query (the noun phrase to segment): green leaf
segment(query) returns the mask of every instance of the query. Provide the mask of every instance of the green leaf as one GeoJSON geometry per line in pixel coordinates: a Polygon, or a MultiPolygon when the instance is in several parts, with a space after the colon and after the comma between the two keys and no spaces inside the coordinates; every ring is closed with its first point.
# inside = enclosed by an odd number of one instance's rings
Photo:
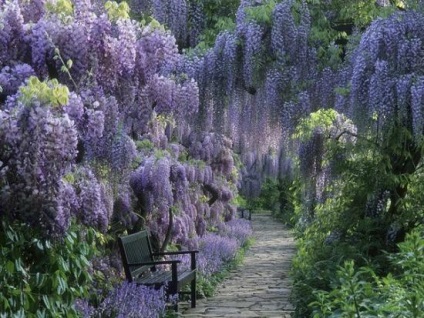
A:
{"type": "Polygon", "coordinates": [[[71,234],[67,234],[69,235],[66,235],[65,239],[70,245],[71,246],[73,245],[75,241],[72,235],[71,234]]]}
{"type": "Polygon", "coordinates": [[[15,266],[13,262],[12,261],[8,260],[5,266],[6,271],[10,274],[14,274],[15,272],[15,266]]]}
{"type": "Polygon", "coordinates": [[[71,269],[70,268],[68,261],[66,261],[61,255],[58,260],[59,265],[61,270],[67,272],[71,269]]]}
{"type": "Polygon", "coordinates": [[[66,280],[61,277],[58,277],[58,282],[57,291],[59,295],[62,295],[65,291],[66,293],[67,287],[68,289],[68,285],[66,281],[66,280]]]}
{"type": "Polygon", "coordinates": [[[42,295],[42,299],[45,306],[48,310],[51,310],[52,308],[51,301],[47,295],[42,295]]]}
{"type": "Polygon", "coordinates": [[[37,310],[36,315],[37,318],[45,318],[47,317],[45,311],[43,310],[44,311],[37,310]]]}
{"type": "Polygon", "coordinates": [[[45,284],[46,280],[45,274],[44,274],[37,272],[35,275],[35,283],[38,288],[44,287],[42,286],[45,284]]]}
{"type": "Polygon", "coordinates": [[[26,272],[22,265],[22,261],[19,257],[18,259],[16,259],[14,263],[15,265],[16,271],[23,273],[27,273],[26,272]]]}

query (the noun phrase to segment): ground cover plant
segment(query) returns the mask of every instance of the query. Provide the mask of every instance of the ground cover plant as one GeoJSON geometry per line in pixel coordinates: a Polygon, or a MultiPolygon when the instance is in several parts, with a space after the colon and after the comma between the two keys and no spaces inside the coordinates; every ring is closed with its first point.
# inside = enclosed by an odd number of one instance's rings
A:
{"type": "Polygon", "coordinates": [[[163,294],[123,284],[115,236],[145,228],[149,229],[155,250],[200,248],[199,262],[203,291],[208,290],[212,275],[233,257],[252,229],[236,217],[238,202],[272,210],[275,215],[295,226],[299,250],[293,264],[293,299],[298,317],[386,315],[391,309],[393,315],[417,317],[422,307],[420,268],[423,212],[422,187],[422,161],[424,122],[424,3],[418,0],[385,1],[253,0],[232,1],[186,0],[171,1],[159,0],[104,1],[100,0],[0,0],[0,214],[1,280],[0,302],[2,315],[52,316],[97,315],[129,315],[138,309],[114,305],[140,296],[153,317],[163,315],[163,294]],[[409,280],[417,282],[410,291],[409,280]],[[123,312],[112,312],[118,306],[123,312]]]}

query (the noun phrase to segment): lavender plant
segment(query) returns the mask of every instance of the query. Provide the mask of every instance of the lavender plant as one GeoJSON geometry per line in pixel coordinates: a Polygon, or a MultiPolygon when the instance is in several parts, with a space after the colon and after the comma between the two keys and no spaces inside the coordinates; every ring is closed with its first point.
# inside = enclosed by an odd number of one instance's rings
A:
{"type": "MultiPolygon", "coordinates": [[[[125,317],[154,318],[163,315],[165,311],[165,295],[163,289],[155,290],[155,289],[133,283],[124,282],[119,286],[110,292],[110,293],[96,310],[94,316],[121,317],[125,317]]],[[[91,315],[84,317],[93,317],[92,313],[91,315]]]]}

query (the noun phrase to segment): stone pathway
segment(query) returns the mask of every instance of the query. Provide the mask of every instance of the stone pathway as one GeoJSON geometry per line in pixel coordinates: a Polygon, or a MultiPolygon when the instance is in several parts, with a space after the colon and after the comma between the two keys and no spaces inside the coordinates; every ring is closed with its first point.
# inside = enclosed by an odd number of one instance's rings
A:
{"type": "Polygon", "coordinates": [[[295,246],[293,237],[288,229],[269,215],[255,213],[252,217],[252,222],[256,242],[246,253],[243,264],[231,272],[229,277],[219,286],[214,297],[198,300],[196,309],[181,309],[181,317],[232,317],[247,318],[251,317],[270,318],[289,318],[293,308],[289,301],[291,282],[289,275],[291,260],[295,252],[295,246]]]}

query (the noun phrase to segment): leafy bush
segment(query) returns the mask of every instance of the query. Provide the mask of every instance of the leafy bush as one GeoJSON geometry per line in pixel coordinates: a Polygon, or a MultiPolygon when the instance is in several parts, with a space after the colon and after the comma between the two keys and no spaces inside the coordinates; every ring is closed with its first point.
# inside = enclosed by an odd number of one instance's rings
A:
{"type": "Polygon", "coordinates": [[[234,18],[240,1],[230,0],[203,0],[201,6],[203,7],[204,21],[204,28],[201,33],[199,38],[201,42],[197,44],[201,50],[213,46],[216,39],[219,33],[228,30],[233,30],[235,27],[235,23],[234,18]]]}
{"type": "Polygon", "coordinates": [[[93,256],[96,250],[95,244],[95,232],[91,229],[86,229],[80,226],[72,226],[62,240],[40,239],[36,230],[28,226],[17,222],[11,223],[5,221],[1,222],[0,240],[0,283],[1,287],[0,296],[1,317],[68,317],[77,315],[74,303],[76,299],[88,296],[88,289],[92,281],[89,259],[93,256]]]}
{"type": "Polygon", "coordinates": [[[264,210],[271,211],[274,216],[280,219],[287,224],[294,225],[294,212],[296,201],[293,196],[295,192],[292,178],[289,175],[282,178],[266,178],[262,184],[259,196],[251,199],[247,200],[245,205],[248,209],[257,211],[264,210]]]}
{"type": "Polygon", "coordinates": [[[371,310],[377,311],[376,307],[384,301],[370,297],[370,289],[374,288],[369,277],[390,277],[389,273],[395,274],[397,269],[389,265],[390,258],[383,251],[393,253],[403,246],[395,244],[403,241],[405,233],[410,232],[421,223],[424,203],[422,197],[418,193],[422,188],[422,174],[412,162],[421,157],[415,151],[416,143],[410,133],[396,124],[385,131],[385,136],[376,142],[377,137],[370,132],[359,135],[349,121],[336,116],[328,122],[323,112],[302,123],[302,132],[306,138],[300,148],[308,150],[308,156],[300,157],[300,164],[305,166],[298,178],[300,194],[294,197],[298,199],[297,220],[298,251],[293,263],[294,288],[293,293],[298,317],[311,316],[309,303],[316,300],[322,305],[321,312],[324,316],[331,312],[336,315],[358,316],[356,311],[371,310]],[[314,290],[325,290],[334,303],[330,306],[325,301],[325,293],[318,294],[318,300],[313,298],[314,290]],[[356,273],[351,262],[360,267],[369,266],[356,273]],[[339,270],[338,282],[333,281],[334,273],[339,270]],[[364,276],[369,278],[363,284],[364,276]],[[344,303],[340,303],[340,299],[344,299],[344,303]]]}
{"type": "Polygon", "coordinates": [[[267,178],[262,184],[260,195],[256,198],[250,200],[248,207],[254,210],[267,210],[274,211],[279,201],[279,185],[277,179],[267,178]]]}
{"type": "Polygon", "coordinates": [[[332,291],[317,290],[314,294],[316,300],[309,305],[314,310],[314,317],[421,317],[424,310],[424,247],[423,228],[418,228],[407,235],[405,242],[399,244],[399,252],[388,256],[394,273],[381,277],[377,275],[376,270],[369,266],[355,268],[353,260],[346,261],[342,267],[340,265],[332,282],[332,291]]]}

